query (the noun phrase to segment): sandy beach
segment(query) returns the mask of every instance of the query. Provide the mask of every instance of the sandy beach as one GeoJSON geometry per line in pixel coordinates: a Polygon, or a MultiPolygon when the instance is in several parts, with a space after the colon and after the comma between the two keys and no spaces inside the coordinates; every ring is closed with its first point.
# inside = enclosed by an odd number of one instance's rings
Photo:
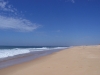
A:
{"type": "Polygon", "coordinates": [[[73,47],[68,49],[53,53],[53,54],[41,57],[31,61],[19,64],[12,66],[2,69],[0,69],[0,75],[100,75],[100,46],[98,45],[94,46],[79,46],[73,47]]]}

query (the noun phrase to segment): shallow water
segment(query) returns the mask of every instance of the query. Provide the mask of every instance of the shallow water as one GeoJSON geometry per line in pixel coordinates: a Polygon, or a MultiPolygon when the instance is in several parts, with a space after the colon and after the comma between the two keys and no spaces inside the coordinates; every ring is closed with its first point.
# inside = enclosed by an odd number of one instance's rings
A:
{"type": "MultiPolygon", "coordinates": [[[[33,51],[25,53],[12,56],[7,57],[5,58],[1,58],[0,61],[0,69],[3,68],[17,64],[25,62],[32,60],[33,60],[42,56],[43,56],[56,52],[66,48],[68,47],[62,47],[64,48],[58,47],[60,48],[56,48],[48,49],[50,48],[46,49],[45,47],[44,51],[42,47],[42,50],[39,50],[39,47],[37,50],[39,51],[33,51]]],[[[36,50],[36,49],[35,48],[35,50],[36,50]]]]}

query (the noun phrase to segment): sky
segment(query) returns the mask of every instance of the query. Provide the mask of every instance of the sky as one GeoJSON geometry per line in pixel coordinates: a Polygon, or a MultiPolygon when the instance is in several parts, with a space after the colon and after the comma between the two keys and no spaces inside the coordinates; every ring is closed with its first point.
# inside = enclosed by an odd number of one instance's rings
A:
{"type": "Polygon", "coordinates": [[[30,46],[67,46],[86,45],[95,45],[100,44],[100,0],[0,0],[0,45],[5,45],[30,46]]]}

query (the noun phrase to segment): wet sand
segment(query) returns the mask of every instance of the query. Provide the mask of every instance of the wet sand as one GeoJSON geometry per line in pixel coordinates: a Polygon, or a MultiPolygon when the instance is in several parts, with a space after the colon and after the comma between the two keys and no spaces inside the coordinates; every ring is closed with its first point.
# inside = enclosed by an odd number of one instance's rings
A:
{"type": "Polygon", "coordinates": [[[100,47],[99,45],[97,46],[78,46],[74,47],[64,50],[57,52],[54,53],[46,56],[41,57],[31,61],[27,62],[26,62],[12,66],[2,69],[0,69],[0,75],[100,75],[100,47]]]}

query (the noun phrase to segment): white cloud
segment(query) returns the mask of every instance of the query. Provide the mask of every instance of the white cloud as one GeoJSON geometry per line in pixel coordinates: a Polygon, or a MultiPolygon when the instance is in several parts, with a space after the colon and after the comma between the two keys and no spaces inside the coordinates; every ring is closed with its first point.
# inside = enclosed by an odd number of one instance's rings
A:
{"type": "Polygon", "coordinates": [[[9,5],[8,2],[4,1],[5,0],[0,0],[0,10],[5,11],[11,12],[15,12],[16,11],[15,8],[12,8],[12,5],[9,5]]]}
{"type": "Polygon", "coordinates": [[[0,16],[0,29],[13,29],[21,31],[32,31],[38,28],[40,26],[35,24],[34,24],[29,21],[29,20],[17,18],[10,17],[0,16]]]}
{"type": "Polygon", "coordinates": [[[2,15],[0,13],[0,29],[12,29],[20,31],[32,31],[38,28],[40,26],[36,24],[31,22],[31,21],[28,20],[23,18],[17,18],[13,17],[16,16],[17,13],[17,9],[13,8],[12,5],[9,5],[8,2],[4,1],[5,0],[0,0],[0,12],[1,12],[5,13],[2,15]],[[12,15],[13,13],[13,16],[9,16],[11,17],[7,16],[8,15],[12,15]],[[5,16],[4,14],[6,13],[6,14],[5,16]],[[8,13],[9,12],[11,13],[8,13]]]}

